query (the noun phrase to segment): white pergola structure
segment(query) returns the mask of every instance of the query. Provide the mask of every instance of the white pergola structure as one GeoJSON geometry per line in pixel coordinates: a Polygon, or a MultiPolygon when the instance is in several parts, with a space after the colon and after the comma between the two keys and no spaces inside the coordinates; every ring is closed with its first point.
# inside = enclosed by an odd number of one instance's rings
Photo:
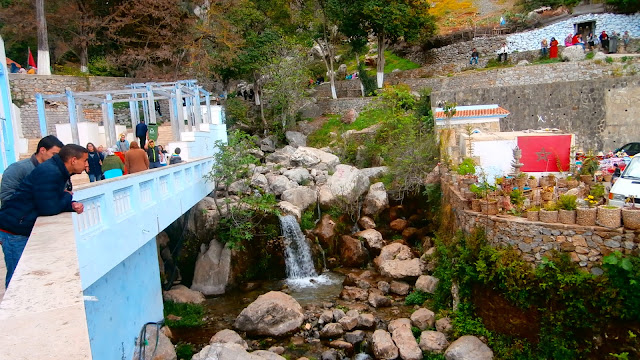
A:
{"type": "Polygon", "coordinates": [[[101,105],[106,139],[108,144],[115,143],[117,139],[113,103],[119,103],[128,102],[133,126],[140,122],[140,104],[142,104],[142,114],[147,124],[156,124],[156,118],[154,102],[158,100],[169,100],[170,120],[175,141],[180,141],[180,133],[187,131],[198,131],[201,124],[212,124],[212,118],[210,104],[210,93],[197,84],[197,80],[181,80],[174,82],[162,82],[136,83],[128,85],[123,90],[111,90],[84,92],[73,92],[67,88],[64,94],[45,94],[37,93],[36,98],[41,134],[44,138],[48,133],[45,112],[45,101],[67,101],[73,143],[79,144],[78,122],[84,121],[83,105],[101,105]],[[207,110],[203,117],[202,104],[203,99],[207,110]]]}

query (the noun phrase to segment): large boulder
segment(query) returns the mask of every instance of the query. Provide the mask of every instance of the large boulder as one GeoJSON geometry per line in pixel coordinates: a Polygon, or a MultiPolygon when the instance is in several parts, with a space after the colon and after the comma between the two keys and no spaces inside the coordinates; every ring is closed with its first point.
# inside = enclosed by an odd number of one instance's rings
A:
{"type": "Polygon", "coordinates": [[[295,168],[286,171],[282,174],[291,180],[296,182],[301,185],[305,185],[311,181],[312,177],[310,173],[307,169],[303,168],[295,168]]]}
{"type": "Polygon", "coordinates": [[[425,264],[418,258],[415,258],[410,260],[395,260],[385,261],[379,268],[380,273],[384,276],[390,277],[396,279],[401,279],[409,277],[415,278],[423,274],[425,264]]]}
{"type": "Polygon", "coordinates": [[[434,294],[436,290],[437,286],[439,282],[439,279],[429,275],[421,275],[417,280],[415,284],[415,288],[418,290],[428,293],[434,294]]]}
{"type": "Polygon", "coordinates": [[[282,211],[283,215],[290,215],[294,216],[299,222],[301,220],[302,212],[302,210],[298,207],[291,203],[287,201],[282,201],[278,202],[278,208],[282,211]]]}
{"type": "Polygon", "coordinates": [[[234,331],[229,329],[223,329],[215,334],[210,340],[208,344],[223,343],[232,343],[240,345],[245,349],[248,349],[248,345],[244,339],[238,334],[234,331]]]}
{"type": "Polygon", "coordinates": [[[583,46],[575,45],[574,46],[570,46],[563,49],[561,55],[563,60],[568,61],[572,61],[572,62],[584,60],[586,56],[585,51],[582,47],[583,46]]]}
{"type": "Polygon", "coordinates": [[[396,345],[398,349],[399,353],[401,359],[406,360],[421,360],[423,357],[422,352],[418,345],[414,336],[410,328],[406,326],[400,326],[392,331],[392,339],[396,345]]]}
{"type": "Polygon", "coordinates": [[[164,333],[163,331],[159,330],[157,326],[152,324],[147,324],[145,327],[145,336],[144,341],[145,355],[143,358],[139,352],[141,339],[137,337],[135,348],[133,359],[153,360],[177,360],[177,356],[173,345],[169,339],[164,333]]]}
{"type": "Polygon", "coordinates": [[[413,254],[408,246],[401,243],[396,242],[391,244],[384,246],[381,251],[379,256],[374,261],[377,266],[381,266],[384,262],[392,260],[408,260],[414,258],[413,254]]]}
{"type": "Polygon", "coordinates": [[[234,323],[234,327],[240,331],[244,331],[252,335],[275,336],[282,336],[297,330],[301,325],[304,319],[302,308],[298,302],[290,296],[284,293],[276,291],[272,291],[260,296],[239,314],[234,323]]]}
{"type": "Polygon", "coordinates": [[[297,148],[295,152],[291,155],[290,160],[293,165],[308,168],[313,168],[332,171],[340,162],[339,158],[335,155],[315,148],[301,146],[297,148]]]}
{"type": "Polygon", "coordinates": [[[289,145],[288,145],[283,148],[279,149],[272,153],[266,156],[265,160],[267,164],[269,163],[273,163],[288,167],[291,163],[291,157],[296,149],[289,145]]]}
{"type": "Polygon", "coordinates": [[[419,344],[420,349],[426,352],[442,353],[449,345],[445,334],[437,331],[423,331],[421,334],[419,344]]]}
{"type": "Polygon", "coordinates": [[[411,314],[410,320],[413,325],[421,330],[425,330],[434,326],[435,320],[435,313],[428,309],[424,308],[420,308],[411,314]]]}
{"type": "Polygon", "coordinates": [[[229,281],[231,265],[231,252],[230,248],[214,239],[209,244],[208,248],[203,244],[201,247],[201,251],[197,258],[194,273],[191,290],[199,291],[205,295],[216,295],[223,294],[229,281]]]}
{"type": "Polygon", "coordinates": [[[322,185],[318,190],[318,200],[322,209],[328,209],[335,205],[337,202],[336,196],[335,195],[331,190],[328,185],[322,185]]]}
{"type": "Polygon", "coordinates": [[[265,193],[269,191],[269,184],[267,179],[265,175],[260,173],[254,173],[251,178],[250,183],[253,187],[261,189],[265,193]]]}
{"type": "Polygon", "coordinates": [[[368,262],[369,256],[367,249],[363,246],[361,241],[359,239],[355,239],[347,235],[342,235],[340,243],[340,252],[343,265],[349,267],[360,267],[364,265],[368,262]]]}
{"type": "Polygon", "coordinates": [[[360,238],[363,238],[367,247],[372,253],[377,254],[381,251],[384,245],[383,235],[378,231],[374,229],[369,229],[358,232],[353,235],[360,238]]]}
{"type": "Polygon", "coordinates": [[[267,359],[270,360],[284,360],[285,358],[273,353],[265,351],[257,351],[249,354],[242,346],[234,343],[215,343],[206,346],[198,353],[193,356],[191,360],[263,360],[267,359]]]}
{"type": "Polygon", "coordinates": [[[332,193],[337,197],[341,198],[348,203],[356,203],[359,197],[365,193],[369,187],[369,179],[356,168],[352,166],[340,164],[336,167],[336,171],[329,179],[327,183],[332,193]]]}
{"type": "Polygon", "coordinates": [[[282,195],[285,191],[299,186],[297,182],[291,180],[284,175],[280,175],[268,174],[266,177],[268,181],[271,192],[277,196],[282,195]]]}
{"type": "Polygon", "coordinates": [[[364,168],[360,171],[372,182],[377,179],[379,179],[383,176],[388,173],[388,167],[384,166],[379,166],[381,167],[364,168]]]}
{"type": "Polygon", "coordinates": [[[297,148],[302,146],[302,147],[306,146],[307,140],[307,136],[306,136],[300,132],[292,131],[287,131],[285,134],[286,139],[289,144],[290,145],[297,148]]]}
{"type": "Polygon", "coordinates": [[[266,152],[272,152],[276,151],[274,136],[268,136],[260,141],[260,150],[266,152]]]}
{"type": "Polygon", "coordinates": [[[329,214],[324,214],[321,219],[319,223],[315,226],[314,232],[323,248],[328,249],[333,248],[336,231],[335,231],[337,224],[332,219],[329,214]]]}
{"type": "Polygon", "coordinates": [[[445,358],[448,360],[489,360],[493,359],[493,351],[477,337],[469,335],[465,335],[456,340],[449,346],[445,352],[445,358]]]}
{"type": "Polygon", "coordinates": [[[183,285],[177,285],[172,287],[169,291],[163,291],[163,297],[164,301],[171,301],[177,303],[185,303],[200,304],[204,302],[205,298],[203,294],[198,291],[192,290],[183,285]]]}
{"type": "Polygon", "coordinates": [[[305,186],[299,186],[301,187],[292,188],[285,191],[281,194],[281,199],[290,203],[297,207],[303,211],[311,205],[315,204],[317,201],[317,193],[315,190],[305,186]]]}
{"type": "Polygon", "coordinates": [[[363,203],[362,211],[366,215],[372,216],[376,216],[388,207],[389,207],[389,202],[386,190],[384,185],[381,181],[370,186],[367,194],[363,203]]]}
{"type": "Polygon", "coordinates": [[[391,336],[387,331],[381,329],[377,329],[374,333],[372,337],[372,342],[374,357],[377,359],[396,359],[399,354],[398,349],[394,343],[391,336]]]}

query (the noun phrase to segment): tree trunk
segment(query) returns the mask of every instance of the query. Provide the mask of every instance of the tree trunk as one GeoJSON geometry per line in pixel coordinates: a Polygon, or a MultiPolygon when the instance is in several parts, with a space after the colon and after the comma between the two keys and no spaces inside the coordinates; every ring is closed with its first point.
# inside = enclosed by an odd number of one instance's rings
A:
{"type": "Polygon", "coordinates": [[[380,33],[382,34],[378,34],[378,47],[377,70],[377,84],[378,88],[382,88],[384,81],[384,67],[385,61],[384,57],[385,43],[385,38],[384,33],[380,33]]]}
{"type": "Polygon", "coordinates": [[[88,73],[88,48],[85,43],[85,45],[82,45],[82,47],[80,57],[80,69],[82,73],[88,73]]]}
{"type": "Polygon", "coordinates": [[[44,8],[44,0],[36,0],[37,33],[38,37],[38,53],[37,74],[44,75],[51,75],[50,66],[50,58],[48,42],[48,37],[46,20],[44,8]]]}
{"type": "MultiPolygon", "coordinates": [[[[361,97],[365,97],[365,91],[364,86],[360,78],[358,76],[358,80],[360,84],[361,92],[361,97]]],[[[360,67],[359,54],[356,52],[354,52],[358,71],[359,71],[360,67]]]]}
{"type": "Polygon", "coordinates": [[[258,74],[254,72],[254,88],[255,104],[259,106],[260,106],[260,114],[264,129],[264,136],[267,136],[268,132],[268,126],[264,113],[263,101],[261,99],[261,87],[259,83],[259,78],[258,74]]]}

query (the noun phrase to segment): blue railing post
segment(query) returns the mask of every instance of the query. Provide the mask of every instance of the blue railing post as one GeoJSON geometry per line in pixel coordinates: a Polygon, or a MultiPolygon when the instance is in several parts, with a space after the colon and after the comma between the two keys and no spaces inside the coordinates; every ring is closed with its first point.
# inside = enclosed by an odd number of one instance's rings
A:
{"type": "Polygon", "coordinates": [[[75,99],[72,91],[67,89],[65,92],[67,98],[70,124],[72,137],[72,142],[75,144],[79,144],[79,135],[76,110],[75,99]]]}
{"type": "Polygon", "coordinates": [[[36,93],[35,97],[36,99],[38,115],[40,129],[41,137],[44,137],[48,135],[48,132],[45,111],[45,103],[42,94],[38,93],[36,93]]]}

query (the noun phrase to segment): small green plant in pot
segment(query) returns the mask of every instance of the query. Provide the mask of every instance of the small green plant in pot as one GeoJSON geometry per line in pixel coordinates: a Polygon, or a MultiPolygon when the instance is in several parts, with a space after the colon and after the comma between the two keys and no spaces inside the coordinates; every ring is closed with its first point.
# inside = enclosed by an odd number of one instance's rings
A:
{"type": "Polygon", "coordinates": [[[477,177],[475,175],[476,171],[475,166],[475,162],[470,158],[465,158],[458,166],[456,170],[461,177],[462,175],[463,183],[469,185],[474,183],[477,181],[477,177]]]}
{"type": "Polygon", "coordinates": [[[531,221],[539,221],[539,215],[540,207],[536,205],[537,206],[532,206],[527,209],[526,214],[528,220],[531,221]]]}
{"type": "Polygon", "coordinates": [[[480,204],[483,198],[485,200],[490,192],[495,191],[496,187],[491,185],[485,181],[475,184],[471,184],[470,191],[474,194],[476,198],[472,200],[472,210],[479,212],[481,211],[481,206],[480,204]]]}
{"type": "Polygon", "coordinates": [[[559,209],[558,218],[559,222],[565,224],[575,224],[576,220],[577,199],[577,195],[570,195],[564,194],[559,196],[557,203],[559,209]]]}
{"type": "Polygon", "coordinates": [[[581,181],[587,184],[591,184],[596,172],[599,168],[599,162],[597,157],[590,153],[591,154],[587,155],[583,161],[582,166],[580,170],[580,175],[581,181]]]}
{"type": "Polygon", "coordinates": [[[558,221],[558,208],[557,203],[553,202],[554,201],[549,201],[542,207],[544,208],[540,210],[539,217],[540,221],[547,223],[557,223],[558,221]]]}

